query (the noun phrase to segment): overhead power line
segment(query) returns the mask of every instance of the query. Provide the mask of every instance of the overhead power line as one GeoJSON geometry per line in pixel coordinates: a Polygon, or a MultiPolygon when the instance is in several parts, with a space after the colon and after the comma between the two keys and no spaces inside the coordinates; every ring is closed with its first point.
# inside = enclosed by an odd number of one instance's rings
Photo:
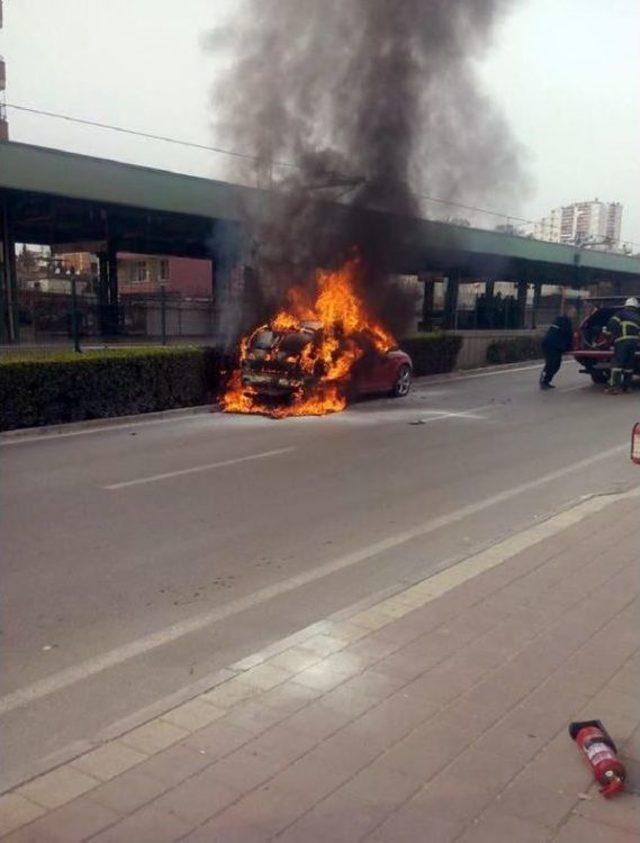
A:
{"type": "MultiPolygon", "coordinates": [[[[13,103],[6,103],[5,107],[23,112],[66,121],[73,123],[163,142],[171,144],[225,155],[257,163],[261,161],[259,157],[248,153],[157,134],[87,119],[13,103]]],[[[416,191],[411,191],[414,196],[436,203],[476,213],[480,213],[506,220],[535,225],[538,221],[529,219],[513,214],[502,212],[445,199],[416,191]]],[[[291,169],[301,169],[300,165],[285,161],[274,160],[265,162],[266,165],[291,169]]],[[[626,239],[623,242],[633,245],[640,246],[638,242],[626,239]]],[[[558,231],[559,227],[553,227],[553,231],[558,231]]]]}
{"type": "MultiPolygon", "coordinates": [[[[24,112],[39,115],[97,128],[104,129],[120,133],[164,142],[176,145],[218,153],[256,162],[260,159],[257,156],[250,154],[195,142],[141,131],[73,116],[20,105],[13,103],[7,103],[5,107],[24,112]]],[[[297,166],[287,162],[271,161],[272,165],[291,168],[297,166]]]]}

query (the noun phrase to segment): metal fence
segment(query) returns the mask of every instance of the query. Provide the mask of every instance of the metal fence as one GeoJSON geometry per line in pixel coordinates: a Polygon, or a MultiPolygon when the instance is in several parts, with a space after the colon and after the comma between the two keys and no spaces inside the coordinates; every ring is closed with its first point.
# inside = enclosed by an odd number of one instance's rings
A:
{"type": "Polygon", "coordinates": [[[20,345],[59,345],[104,342],[174,342],[179,340],[211,338],[214,327],[214,304],[211,298],[190,299],[161,293],[153,296],[122,295],[116,304],[105,303],[94,293],[77,293],[72,286],[69,292],[56,292],[28,289],[20,290],[19,305],[20,345]]]}

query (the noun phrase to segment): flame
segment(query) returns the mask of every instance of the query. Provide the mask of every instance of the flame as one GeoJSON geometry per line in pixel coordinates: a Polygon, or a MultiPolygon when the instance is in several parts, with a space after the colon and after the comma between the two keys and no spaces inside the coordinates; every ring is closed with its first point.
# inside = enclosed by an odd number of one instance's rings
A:
{"type": "MultiPolygon", "coordinates": [[[[289,289],[287,307],[276,314],[269,324],[260,326],[240,341],[239,366],[232,374],[220,403],[223,410],[229,412],[265,414],[276,418],[294,415],[320,415],[343,410],[347,402],[345,391],[354,364],[371,347],[383,353],[396,345],[394,337],[368,315],[356,291],[361,265],[357,258],[353,258],[336,271],[318,271],[316,275],[316,292],[314,301],[300,286],[289,289]],[[306,388],[302,383],[294,389],[289,402],[283,405],[272,405],[253,387],[242,384],[242,368],[251,350],[253,340],[260,331],[288,332],[305,331],[305,323],[314,325],[314,341],[304,346],[297,360],[301,381],[307,379],[306,388]]],[[[279,352],[278,342],[266,353],[265,362],[269,362],[279,352]]]]}

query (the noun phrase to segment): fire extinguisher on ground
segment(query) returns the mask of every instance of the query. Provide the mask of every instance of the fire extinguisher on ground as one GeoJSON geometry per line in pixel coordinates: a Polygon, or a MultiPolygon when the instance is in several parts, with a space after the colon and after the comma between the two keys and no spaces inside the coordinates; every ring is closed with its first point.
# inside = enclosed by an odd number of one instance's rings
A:
{"type": "Polygon", "coordinates": [[[571,737],[581,750],[596,779],[601,784],[600,791],[604,797],[609,798],[623,790],[626,774],[624,766],[617,758],[617,750],[614,742],[600,721],[575,722],[570,724],[569,731],[571,737]]]}

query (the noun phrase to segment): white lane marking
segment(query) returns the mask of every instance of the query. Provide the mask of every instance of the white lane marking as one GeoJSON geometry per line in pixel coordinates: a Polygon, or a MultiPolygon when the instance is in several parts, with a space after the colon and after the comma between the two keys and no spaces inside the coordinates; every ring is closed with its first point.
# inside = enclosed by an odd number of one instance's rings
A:
{"type": "Polygon", "coordinates": [[[444,515],[435,518],[418,527],[399,533],[304,572],[213,609],[177,623],[55,673],[0,698],[0,716],[21,707],[143,654],[201,630],[208,626],[335,573],[478,513],[490,507],[564,477],[565,475],[588,467],[628,449],[630,445],[626,442],[529,481],[508,489],[444,515]]]}
{"type": "Polygon", "coordinates": [[[287,447],[259,453],[203,465],[173,471],[103,486],[102,488],[106,490],[116,490],[160,481],[186,475],[204,472],[211,470],[241,463],[263,459],[295,451],[296,447],[287,447]]]}
{"type": "Polygon", "coordinates": [[[457,418],[486,419],[486,417],[481,415],[477,415],[480,411],[490,409],[496,406],[496,403],[470,408],[467,410],[451,411],[445,410],[430,410],[421,412],[419,420],[424,424],[450,418],[457,418]],[[421,418],[426,413],[431,415],[431,418],[421,418]]]}

